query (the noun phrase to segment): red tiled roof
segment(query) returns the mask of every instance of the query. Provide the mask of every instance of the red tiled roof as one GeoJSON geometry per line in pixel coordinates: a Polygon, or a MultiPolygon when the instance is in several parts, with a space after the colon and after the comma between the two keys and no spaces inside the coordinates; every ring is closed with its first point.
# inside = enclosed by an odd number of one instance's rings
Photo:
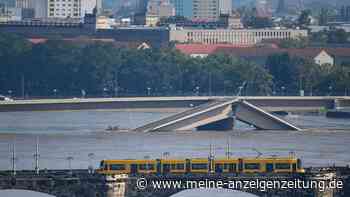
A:
{"type": "Polygon", "coordinates": [[[323,50],[329,54],[336,57],[350,57],[350,48],[301,48],[303,49],[291,48],[285,49],[273,47],[259,47],[243,46],[239,46],[227,44],[208,45],[198,44],[180,44],[175,47],[182,52],[189,55],[194,54],[206,54],[223,53],[241,57],[265,57],[274,54],[283,53],[287,53],[291,55],[306,58],[314,58],[323,50]]]}
{"type": "Polygon", "coordinates": [[[183,53],[186,54],[190,55],[193,54],[211,54],[216,52],[218,48],[226,47],[229,48],[235,48],[250,47],[246,45],[241,45],[223,44],[212,44],[214,45],[206,44],[176,44],[176,49],[177,49],[183,53]]]}

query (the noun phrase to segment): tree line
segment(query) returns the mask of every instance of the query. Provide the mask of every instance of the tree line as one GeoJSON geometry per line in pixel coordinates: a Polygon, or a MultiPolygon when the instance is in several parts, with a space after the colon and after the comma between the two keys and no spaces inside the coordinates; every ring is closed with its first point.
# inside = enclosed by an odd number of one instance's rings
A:
{"type": "Polygon", "coordinates": [[[57,40],[51,40],[41,44],[31,44],[26,40],[14,35],[0,34],[0,94],[18,97],[77,97],[86,96],[90,97],[101,96],[146,96],[205,95],[235,95],[241,88],[244,95],[270,95],[297,94],[299,88],[320,95],[329,93],[329,86],[335,92],[349,87],[349,68],[345,66],[327,67],[321,67],[311,62],[291,57],[287,54],[277,54],[268,58],[266,65],[261,65],[229,55],[219,54],[211,55],[205,58],[193,58],[183,54],[173,48],[153,49],[143,49],[143,50],[120,48],[108,43],[90,43],[80,44],[65,42],[57,40]],[[241,87],[245,81],[245,86],[241,87]]]}
{"type": "Polygon", "coordinates": [[[9,89],[13,96],[21,97],[23,93],[29,97],[52,96],[81,96],[82,92],[89,96],[125,96],[164,95],[225,94],[232,95],[236,93],[239,86],[245,81],[250,81],[245,91],[255,95],[266,95],[270,90],[271,77],[265,69],[258,65],[229,56],[217,55],[202,59],[189,57],[171,48],[159,49],[146,49],[142,50],[121,48],[117,48],[113,44],[103,43],[76,44],[54,40],[39,44],[31,44],[18,36],[1,34],[0,39],[0,94],[8,95],[9,89]]]}

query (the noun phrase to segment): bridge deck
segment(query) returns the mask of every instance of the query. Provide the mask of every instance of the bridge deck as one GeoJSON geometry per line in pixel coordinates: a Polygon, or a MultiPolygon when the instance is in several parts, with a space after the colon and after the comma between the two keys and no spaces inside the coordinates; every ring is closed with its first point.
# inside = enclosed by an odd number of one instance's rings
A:
{"type": "Polygon", "coordinates": [[[239,120],[250,124],[260,129],[273,130],[301,130],[301,129],[269,113],[258,107],[253,105],[246,101],[241,101],[238,99],[221,99],[201,105],[192,109],[168,117],[145,125],[135,129],[135,131],[143,132],[175,130],[189,130],[196,129],[220,122],[222,128],[228,129],[232,129],[233,125],[230,127],[225,124],[232,124],[234,123],[229,121],[225,122],[225,120],[234,116],[238,117],[239,120]],[[233,113],[233,108],[238,106],[238,107],[233,113]]]}

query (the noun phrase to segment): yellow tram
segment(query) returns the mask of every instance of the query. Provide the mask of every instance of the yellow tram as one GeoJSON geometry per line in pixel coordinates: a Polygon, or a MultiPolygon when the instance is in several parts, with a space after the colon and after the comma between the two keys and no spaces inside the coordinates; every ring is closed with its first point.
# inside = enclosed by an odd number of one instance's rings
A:
{"type": "Polygon", "coordinates": [[[133,160],[129,159],[123,160],[105,160],[101,161],[100,167],[97,171],[101,174],[111,175],[122,174],[190,174],[188,173],[197,174],[220,173],[304,173],[305,171],[302,167],[301,160],[295,157],[273,157],[269,158],[237,158],[215,159],[205,158],[183,159],[167,159],[145,160],[133,160]]]}

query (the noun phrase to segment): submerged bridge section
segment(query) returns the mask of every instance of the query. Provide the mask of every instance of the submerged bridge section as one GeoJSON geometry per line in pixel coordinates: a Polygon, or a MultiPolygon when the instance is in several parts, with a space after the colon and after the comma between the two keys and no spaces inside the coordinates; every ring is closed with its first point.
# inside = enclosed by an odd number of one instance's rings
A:
{"type": "Polygon", "coordinates": [[[201,130],[231,130],[234,126],[234,119],[237,119],[241,121],[254,126],[258,129],[269,130],[301,130],[301,129],[276,116],[271,114],[256,106],[246,101],[236,98],[234,99],[226,99],[216,100],[196,107],[191,109],[160,120],[156,121],[135,129],[135,131],[144,132],[167,131],[171,131],[175,130],[179,131],[183,131],[196,129],[201,130]]]}

